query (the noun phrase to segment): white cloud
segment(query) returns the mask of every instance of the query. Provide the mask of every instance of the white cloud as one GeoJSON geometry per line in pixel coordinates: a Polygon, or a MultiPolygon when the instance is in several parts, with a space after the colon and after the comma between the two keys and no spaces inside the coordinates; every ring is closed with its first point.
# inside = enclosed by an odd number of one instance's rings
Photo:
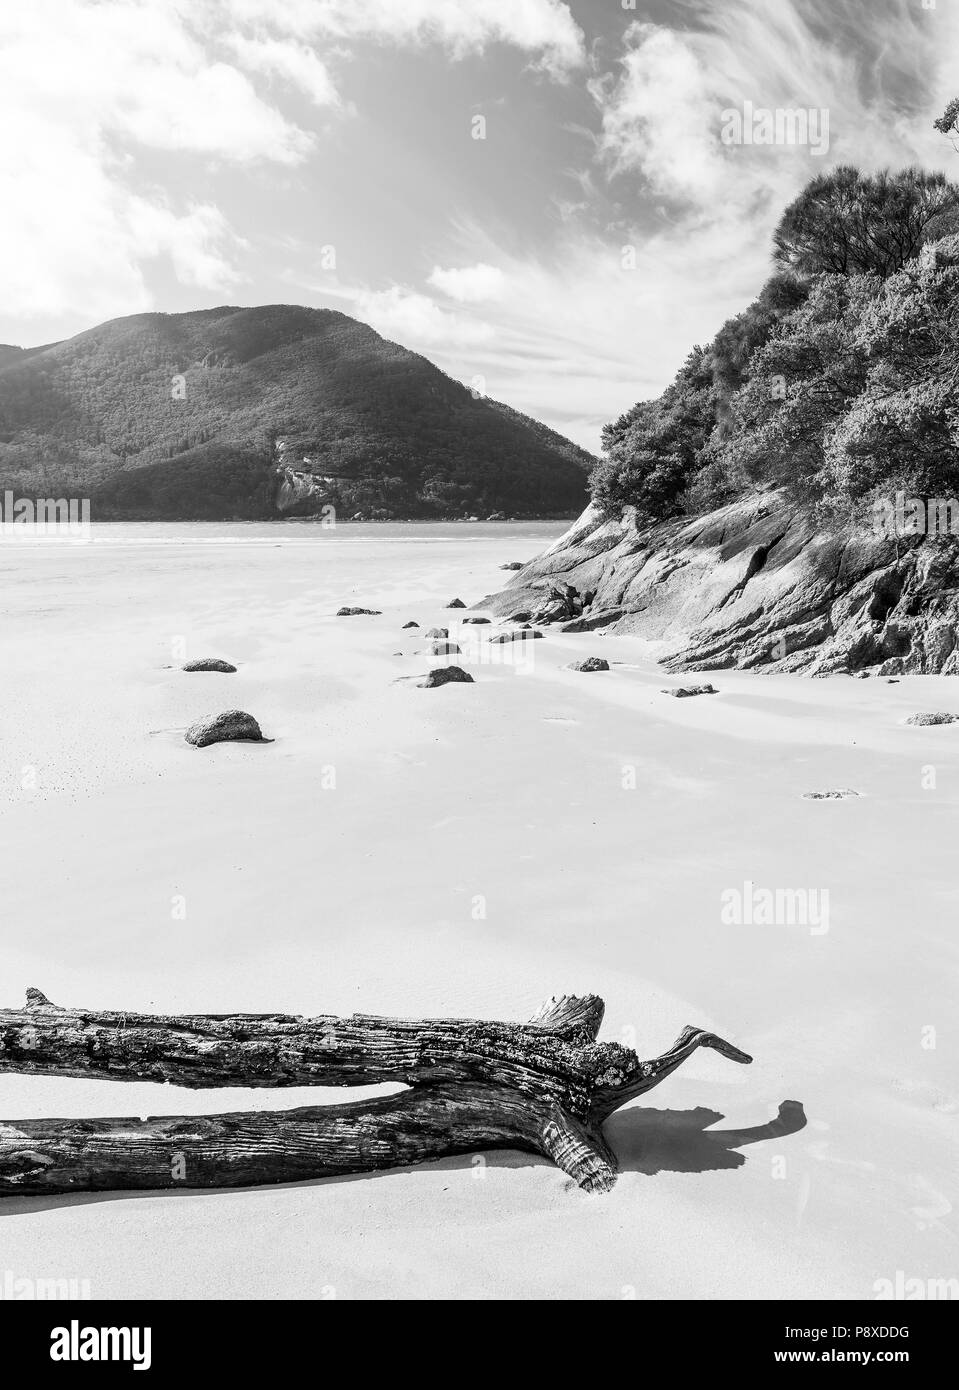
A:
{"type": "Polygon", "coordinates": [[[441,308],[428,296],[402,286],[395,286],[385,291],[346,288],[336,291],[336,297],[350,299],[355,316],[368,323],[384,336],[414,350],[434,350],[438,348],[461,348],[489,342],[495,332],[488,324],[460,316],[441,308]]]}
{"type": "Polygon", "coordinates": [[[531,55],[532,65],[559,79],[585,64],[585,40],[567,5],[560,0],[284,0],[224,0],[231,15],[299,37],[323,35],[340,40],[370,39],[397,44],[440,43],[456,57],[483,51],[492,43],[506,43],[531,55]]]}
{"type": "Polygon", "coordinates": [[[669,29],[650,24],[633,23],[625,35],[621,78],[594,82],[591,87],[602,110],[601,149],[617,172],[640,168],[658,193],[699,199],[715,198],[724,174],[716,104],[709,73],[701,63],[688,38],[669,29]]]}
{"type": "MultiPolygon", "coordinates": [[[[75,320],[132,312],[152,306],[144,262],[163,255],[181,283],[219,289],[237,281],[235,254],[241,243],[206,193],[200,169],[179,168],[176,185],[203,188],[201,196],[178,199],[142,170],[143,153],[168,153],[231,165],[303,165],[317,140],[276,106],[281,88],[304,94],[318,107],[343,108],[326,61],[361,39],[405,45],[440,44],[454,57],[506,42],[529,56],[531,63],[560,76],[584,60],[582,37],[565,4],[552,0],[378,0],[84,0],[4,0],[0,7],[0,184],[0,303],[14,317],[39,318],[66,314],[75,320]]],[[[423,333],[441,333],[443,313],[401,298],[396,304],[380,304],[379,313],[418,322],[423,333]]]]}
{"type": "Polygon", "coordinates": [[[436,266],[428,278],[428,283],[453,299],[465,303],[477,303],[501,299],[506,289],[506,278],[500,268],[483,263],[479,263],[473,266],[445,269],[436,266]]]}
{"type": "Polygon", "coordinates": [[[340,99],[327,68],[314,51],[301,43],[267,38],[253,38],[243,34],[234,34],[229,37],[229,45],[241,66],[247,69],[283,78],[301,91],[317,106],[339,106],[340,99]]]}
{"type": "Polygon", "coordinates": [[[131,237],[142,256],[170,255],[176,277],[182,283],[215,292],[230,290],[241,277],[220,249],[235,244],[237,240],[219,209],[209,203],[192,206],[185,214],[177,215],[157,204],[141,198],[131,198],[128,209],[128,223],[131,237]]]}
{"type": "Polygon", "coordinates": [[[106,0],[94,5],[85,0],[18,0],[0,7],[0,167],[0,300],[9,314],[26,319],[60,316],[95,319],[153,307],[146,272],[150,261],[165,256],[173,275],[183,283],[219,292],[238,280],[233,257],[239,244],[221,212],[205,198],[186,197],[178,204],[138,173],[137,152],[146,148],[243,163],[263,159],[290,164],[304,158],[311,140],[261,98],[245,74],[210,55],[187,31],[175,0],[106,0]]]}

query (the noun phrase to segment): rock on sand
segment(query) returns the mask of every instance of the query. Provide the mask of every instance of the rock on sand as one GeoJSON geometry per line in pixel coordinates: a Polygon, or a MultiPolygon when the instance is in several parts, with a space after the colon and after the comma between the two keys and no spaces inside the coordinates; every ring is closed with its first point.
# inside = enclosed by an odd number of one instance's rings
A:
{"type": "Polygon", "coordinates": [[[423,681],[417,683],[420,688],[432,688],[452,682],[467,683],[473,683],[473,677],[456,665],[439,668],[431,670],[423,681]]]}
{"type": "Polygon", "coordinates": [[[185,737],[187,742],[197,747],[203,747],[217,742],[234,741],[273,742],[263,737],[258,721],[248,713],[238,710],[230,710],[194,723],[186,732],[185,737]]]}
{"type": "Polygon", "coordinates": [[[186,672],[212,672],[235,673],[237,669],[233,664],[218,658],[203,658],[185,664],[182,669],[186,672]]]}

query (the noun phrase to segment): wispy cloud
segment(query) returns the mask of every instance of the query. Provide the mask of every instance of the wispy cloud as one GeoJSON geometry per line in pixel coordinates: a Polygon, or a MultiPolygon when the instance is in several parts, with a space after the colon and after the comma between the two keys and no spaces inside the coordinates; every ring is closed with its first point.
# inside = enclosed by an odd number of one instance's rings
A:
{"type": "Polygon", "coordinates": [[[470,266],[445,269],[436,266],[428,278],[428,283],[452,299],[466,303],[478,303],[502,299],[506,288],[506,277],[498,267],[483,263],[470,266]]]}
{"type": "Polygon", "coordinates": [[[282,79],[303,93],[317,106],[340,106],[340,98],[328,68],[311,48],[300,42],[270,38],[252,37],[246,34],[232,33],[227,36],[227,44],[241,67],[247,71],[259,72],[282,79]]]}
{"type": "Polygon", "coordinates": [[[219,0],[232,18],[307,38],[327,37],[337,40],[372,39],[393,44],[441,44],[456,58],[482,52],[493,43],[507,43],[529,54],[531,65],[559,79],[586,63],[585,38],[568,5],[560,0],[427,0],[287,0],[282,5],[273,0],[219,0]]]}

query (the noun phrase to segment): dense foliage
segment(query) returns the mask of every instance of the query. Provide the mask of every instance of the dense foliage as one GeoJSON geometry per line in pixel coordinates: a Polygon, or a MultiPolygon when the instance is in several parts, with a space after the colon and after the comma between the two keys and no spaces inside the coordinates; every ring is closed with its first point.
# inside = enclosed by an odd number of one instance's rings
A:
{"type": "Polygon", "coordinates": [[[146,314],[112,321],[61,344],[26,351],[0,347],[0,486],[21,495],[93,496],[94,515],[148,518],[268,517],[274,513],[276,441],[284,441],[283,459],[298,469],[331,479],[328,492],[342,512],[399,516],[575,514],[585,502],[590,455],[551,430],[503,406],[473,394],[426,361],[339,312],[289,306],[224,308],[185,314],[146,314]]]}
{"type": "Polygon", "coordinates": [[[629,505],[652,520],[703,510],[757,486],[783,486],[811,502],[839,510],[900,490],[916,496],[959,496],[959,233],[932,234],[954,224],[959,191],[939,176],[916,174],[864,176],[841,168],[813,182],[785,214],[776,237],[779,269],[746,312],[725,324],[711,345],[696,348],[660,399],[640,403],[604,431],[604,457],[592,475],[593,497],[612,515],[629,505]],[[849,214],[840,249],[836,215],[841,207],[849,214]],[[861,221],[849,211],[858,198],[861,221]]]}
{"type": "Polygon", "coordinates": [[[923,244],[958,229],[959,189],[942,175],[911,168],[894,174],[886,171],[867,176],[851,166],[841,166],[812,180],[784,213],[774,234],[775,258],[779,265],[805,276],[821,273],[892,275],[918,254],[923,244]]]}

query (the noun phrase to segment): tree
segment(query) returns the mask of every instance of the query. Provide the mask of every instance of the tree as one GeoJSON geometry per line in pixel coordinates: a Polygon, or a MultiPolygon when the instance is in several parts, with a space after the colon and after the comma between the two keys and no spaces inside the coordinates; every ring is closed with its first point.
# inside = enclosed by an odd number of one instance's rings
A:
{"type": "Polygon", "coordinates": [[[895,174],[885,171],[867,176],[851,166],[841,166],[812,180],[784,213],[774,234],[776,263],[804,277],[826,272],[847,275],[874,273],[884,278],[899,271],[926,244],[953,229],[959,206],[959,188],[942,175],[910,167],[895,174]]]}
{"type": "Polygon", "coordinates": [[[645,520],[659,520],[682,513],[684,491],[697,470],[702,451],[715,423],[715,389],[711,348],[697,347],[689,356],[673,382],[658,400],[641,402],[603,431],[604,456],[590,476],[594,499],[609,515],[619,515],[625,505],[634,505],[645,520]]]}
{"type": "Polygon", "coordinates": [[[942,117],[934,122],[934,128],[940,131],[943,135],[959,137],[959,96],[949,103],[942,117]]]}
{"type": "Polygon", "coordinates": [[[742,313],[727,321],[719,331],[712,345],[714,378],[724,395],[731,396],[743,386],[748,375],[749,362],[752,354],[768,340],[774,328],[786,315],[801,304],[808,295],[808,286],[791,272],[780,271],[767,281],[756,300],[742,313]]]}
{"type": "Polygon", "coordinates": [[[925,246],[920,257],[883,283],[879,293],[865,308],[853,342],[868,367],[863,389],[827,439],[822,480],[823,495],[853,500],[880,491],[886,494],[901,487],[912,495],[950,497],[959,494],[959,234],[925,246]]]}
{"type": "Polygon", "coordinates": [[[865,349],[855,340],[865,305],[878,293],[882,282],[875,276],[849,277],[835,274],[815,277],[807,301],[785,318],[770,340],[751,357],[748,381],[731,403],[731,423],[720,450],[724,470],[741,488],[761,482],[788,487],[802,496],[818,495],[829,435],[863,388],[867,373],[865,349]]]}
{"type": "Polygon", "coordinates": [[[808,299],[751,358],[749,380],[732,402],[732,424],[721,451],[725,471],[742,486],[758,482],[773,483],[838,509],[901,488],[916,496],[954,496],[959,490],[959,235],[925,245],[920,255],[891,277],[822,275],[815,279],[808,299]]]}

